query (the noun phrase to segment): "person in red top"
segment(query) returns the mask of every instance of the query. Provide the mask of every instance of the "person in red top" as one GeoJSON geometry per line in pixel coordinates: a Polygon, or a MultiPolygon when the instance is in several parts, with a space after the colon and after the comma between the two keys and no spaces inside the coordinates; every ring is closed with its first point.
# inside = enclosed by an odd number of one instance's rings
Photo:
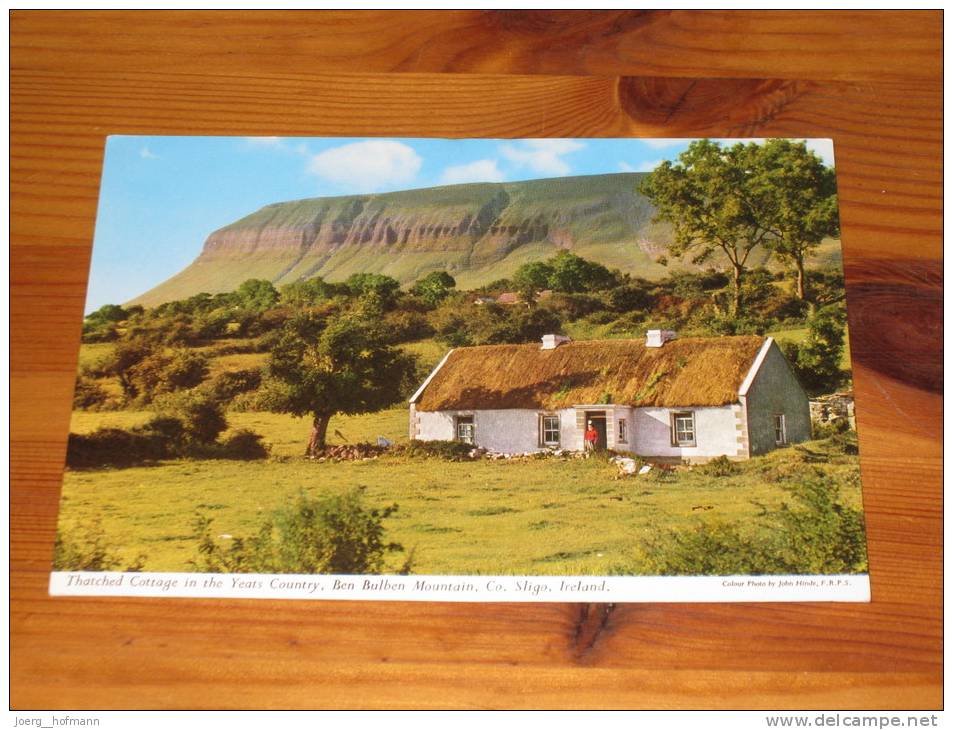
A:
{"type": "Polygon", "coordinates": [[[598,433],[591,421],[588,424],[588,428],[584,435],[584,450],[587,452],[591,452],[595,450],[597,439],[598,441],[598,433]]]}

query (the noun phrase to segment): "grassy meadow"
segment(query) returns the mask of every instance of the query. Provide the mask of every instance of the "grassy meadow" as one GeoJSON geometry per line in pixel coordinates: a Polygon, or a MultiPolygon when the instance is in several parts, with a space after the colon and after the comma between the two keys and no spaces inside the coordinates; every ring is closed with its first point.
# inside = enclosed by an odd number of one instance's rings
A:
{"type": "MultiPolygon", "coordinates": [[[[412,552],[412,572],[419,574],[605,575],[651,573],[653,541],[673,530],[686,534],[699,526],[733,525],[735,544],[769,539],[778,525],[770,519],[785,504],[798,506],[790,491],[815,469],[841,485],[840,499],[845,506],[861,510],[858,457],[832,441],[809,442],[736,464],[720,476],[703,466],[682,466],[672,471],[654,469],[645,475],[619,478],[617,467],[606,458],[451,461],[433,457],[388,454],[359,461],[309,460],[304,457],[310,421],[285,414],[239,410],[227,412],[229,433],[247,429],[261,435],[270,452],[268,458],[250,461],[206,458],[182,458],[122,468],[68,469],[64,477],[59,533],[64,540],[102,544],[126,566],[143,559],[142,569],[153,571],[190,571],[200,556],[195,526],[198,515],[212,519],[211,534],[224,549],[236,538],[254,536],[263,522],[302,494],[326,498],[362,488],[369,508],[399,507],[384,523],[386,541],[400,542],[405,552],[388,555],[388,569],[397,570],[412,552]]],[[[402,406],[371,414],[332,417],[327,434],[328,445],[374,443],[382,436],[399,445],[408,441],[408,411],[402,406]]],[[[257,337],[223,337],[204,340],[192,349],[208,357],[208,376],[264,368],[270,356],[257,337]]],[[[135,429],[156,415],[151,410],[75,410],[70,432],[87,435],[101,428],[135,429]]],[[[109,357],[115,343],[87,343],[81,347],[79,364],[110,397],[107,409],[123,402],[120,382],[97,367],[109,357]]],[[[639,336],[584,317],[566,322],[565,332],[577,340],[639,336]]],[[[422,373],[432,368],[449,348],[433,339],[402,342],[399,346],[418,358],[422,373]]],[[[805,343],[809,327],[789,322],[768,333],[781,342],[805,343]]],[[[841,366],[849,368],[848,348],[843,349],[841,366]]]]}
{"type": "MultiPolygon", "coordinates": [[[[368,506],[400,505],[398,511],[386,520],[387,539],[401,543],[406,551],[390,557],[394,570],[413,549],[415,574],[464,574],[597,575],[638,569],[645,543],[663,530],[689,528],[703,521],[740,522],[754,533],[763,528],[758,517],[792,499],[784,486],[822,454],[825,472],[841,476],[857,471],[857,456],[828,456],[821,441],[788,448],[737,466],[733,475],[713,478],[702,466],[618,479],[616,467],[604,458],[450,462],[434,458],[386,456],[364,461],[312,461],[302,458],[308,422],[288,416],[263,413],[231,413],[228,418],[231,428],[252,428],[264,435],[273,455],[263,461],[179,460],[122,469],[68,470],[65,475],[60,520],[62,535],[78,535],[98,521],[110,550],[130,565],[142,554],[146,571],[188,571],[198,552],[193,526],[197,513],[213,518],[212,531],[225,546],[230,538],[253,535],[272,511],[292,502],[302,491],[310,496],[330,496],[363,486],[368,506]]],[[[371,415],[333,418],[329,431],[329,443],[367,441],[382,435],[396,441],[406,440],[407,412],[399,408],[371,415]]],[[[147,420],[149,412],[76,412],[71,429],[79,434],[103,426],[131,427],[147,420]]],[[[861,507],[859,488],[842,496],[850,506],[861,507]]]]}

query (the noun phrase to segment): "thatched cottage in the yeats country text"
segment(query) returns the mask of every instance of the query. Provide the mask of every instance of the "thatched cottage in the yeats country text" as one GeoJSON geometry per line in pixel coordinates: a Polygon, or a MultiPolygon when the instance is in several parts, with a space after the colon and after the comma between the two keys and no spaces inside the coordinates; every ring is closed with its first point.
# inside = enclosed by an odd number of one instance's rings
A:
{"type": "Polygon", "coordinates": [[[645,340],[572,341],[559,335],[545,335],[541,345],[496,345],[451,349],[410,400],[410,437],[417,440],[459,440],[500,453],[522,453],[556,449],[583,450],[585,432],[596,430],[598,447],[661,460],[703,462],[719,455],[740,460],[812,437],[808,397],[772,337],[753,336],[678,338],[670,331],[651,330],[645,340]]]}

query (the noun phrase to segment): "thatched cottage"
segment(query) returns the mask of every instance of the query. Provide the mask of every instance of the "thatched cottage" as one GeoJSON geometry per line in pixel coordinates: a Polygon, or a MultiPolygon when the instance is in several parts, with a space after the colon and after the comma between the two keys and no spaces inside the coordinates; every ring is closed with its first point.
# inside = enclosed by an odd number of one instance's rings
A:
{"type": "Polygon", "coordinates": [[[542,345],[497,345],[451,349],[410,399],[410,437],[423,440],[460,440],[496,452],[519,453],[556,449],[583,450],[584,432],[591,426],[598,434],[598,447],[672,461],[702,462],[720,455],[742,459],[811,438],[810,401],[772,337],[748,336],[679,339],[671,332],[652,330],[644,340],[569,341],[566,337],[546,335],[542,345]]]}

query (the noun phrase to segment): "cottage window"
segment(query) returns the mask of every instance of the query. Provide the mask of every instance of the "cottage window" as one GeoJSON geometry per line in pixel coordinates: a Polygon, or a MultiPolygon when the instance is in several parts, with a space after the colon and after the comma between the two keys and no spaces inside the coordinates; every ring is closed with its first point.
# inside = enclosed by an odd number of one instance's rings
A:
{"type": "Polygon", "coordinates": [[[776,414],[774,417],[774,421],[775,439],[776,445],[783,445],[787,443],[786,434],[786,430],[785,415],[781,414],[776,414]]]}
{"type": "Polygon", "coordinates": [[[540,444],[549,447],[558,447],[560,443],[560,424],[558,415],[544,415],[540,415],[540,444]]]}
{"type": "Polygon", "coordinates": [[[672,429],[672,445],[682,447],[692,447],[696,445],[696,437],[694,412],[687,411],[685,412],[676,412],[672,414],[671,431],[672,429]]]}
{"type": "Polygon", "coordinates": [[[470,416],[457,416],[455,431],[457,440],[469,444],[474,444],[474,419],[472,415],[470,416]]]}
{"type": "Polygon", "coordinates": [[[618,424],[617,441],[620,443],[627,443],[627,421],[624,419],[619,419],[618,424]]]}

